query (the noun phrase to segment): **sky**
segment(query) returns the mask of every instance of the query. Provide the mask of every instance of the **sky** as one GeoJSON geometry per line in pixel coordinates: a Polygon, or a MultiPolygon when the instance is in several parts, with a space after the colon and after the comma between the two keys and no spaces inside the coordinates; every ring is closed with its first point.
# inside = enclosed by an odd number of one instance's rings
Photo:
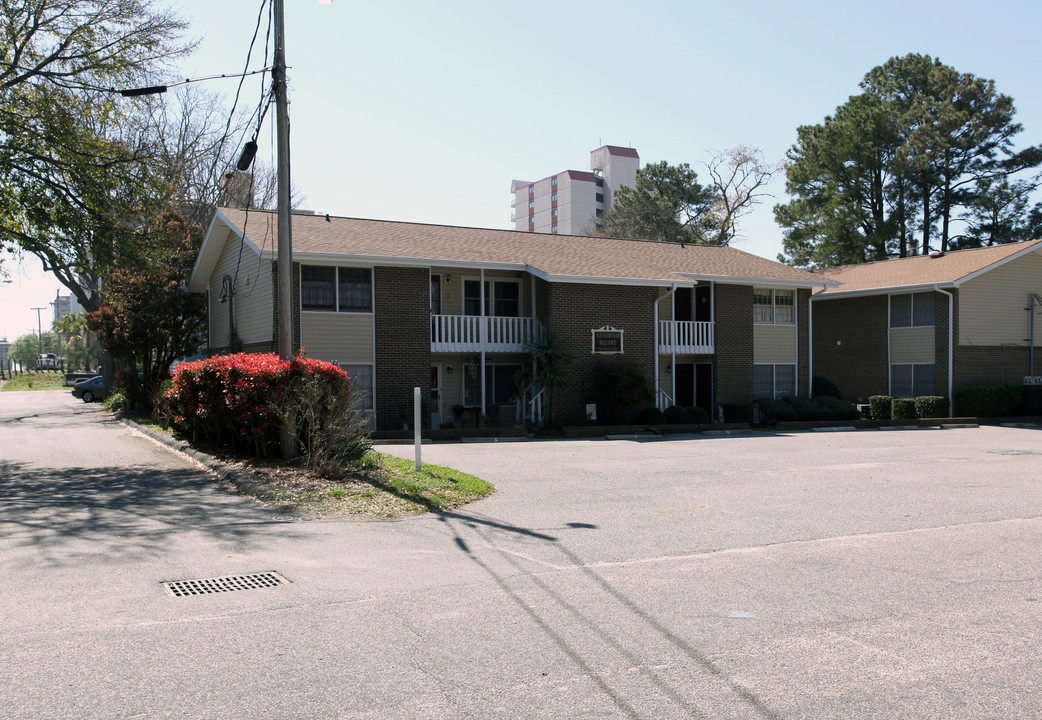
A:
{"type": "MultiPolygon", "coordinates": [[[[567,169],[589,170],[589,152],[605,143],[636,148],[643,162],[690,163],[697,171],[713,152],[743,144],[760,148],[769,161],[780,161],[795,141],[798,126],[817,124],[858,91],[858,83],[869,70],[892,57],[912,53],[930,54],[960,71],[995,80],[998,91],[1013,97],[1024,131],[1016,140],[1018,148],[1042,142],[1042,98],[1037,79],[1042,47],[1037,41],[1042,5],[1032,0],[990,4],[960,1],[882,0],[870,4],[829,1],[714,3],[698,0],[598,1],[382,0],[285,0],[286,54],[289,71],[292,181],[306,208],[333,215],[486,228],[511,228],[511,180],[536,180],[567,169]]],[[[169,81],[242,72],[262,0],[153,0],[187,19],[199,49],[171,72],[169,81]]],[[[13,283],[0,285],[0,337],[14,338],[37,329],[36,307],[47,306],[62,287],[29,261],[10,267],[13,283]]],[[[786,200],[781,174],[770,185],[771,194],[740,227],[739,249],[773,259],[782,251],[782,233],[773,220],[772,205],[786,200]]],[[[275,142],[271,113],[258,141],[258,160],[274,166],[275,142]]],[[[259,77],[245,81],[240,107],[256,107],[260,96],[259,77]]],[[[223,95],[230,110],[237,80],[206,81],[206,89],[223,95]]],[[[261,38],[248,68],[263,67],[261,38]]]]}

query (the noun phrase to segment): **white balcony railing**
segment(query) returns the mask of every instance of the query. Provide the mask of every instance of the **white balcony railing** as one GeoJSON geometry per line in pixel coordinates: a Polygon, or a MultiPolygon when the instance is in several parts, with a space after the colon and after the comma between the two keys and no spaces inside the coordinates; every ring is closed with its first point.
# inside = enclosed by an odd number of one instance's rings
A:
{"type": "Polygon", "coordinates": [[[659,353],[711,354],[715,352],[714,329],[714,322],[676,321],[659,321],[659,353]]]}
{"type": "Polygon", "coordinates": [[[432,315],[431,326],[431,352],[523,352],[528,343],[538,338],[542,331],[539,321],[535,318],[513,317],[490,317],[459,315],[432,315]]]}

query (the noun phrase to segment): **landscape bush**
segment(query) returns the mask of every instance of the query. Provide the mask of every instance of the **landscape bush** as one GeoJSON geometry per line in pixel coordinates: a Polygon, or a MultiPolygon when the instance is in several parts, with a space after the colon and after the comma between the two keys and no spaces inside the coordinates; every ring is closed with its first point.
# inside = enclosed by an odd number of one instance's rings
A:
{"type": "Polygon", "coordinates": [[[914,399],[916,416],[920,418],[943,418],[949,416],[949,404],[947,398],[940,396],[921,396],[914,399]]]}
{"type": "Polygon", "coordinates": [[[790,396],[779,400],[763,398],[755,401],[758,408],[761,422],[767,424],[779,422],[825,420],[849,420],[858,418],[858,412],[855,406],[840,399],[828,396],[813,398],[790,396]]]}
{"type": "Polygon", "coordinates": [[[601,424],[616,425],[628,424],[640,408],[645,407],[654,402],[654,392],[650,383],[636,363],[601,363],[592,368],[594,383],[594,395],[588,402],[597,404],[598,419],[601,424]]]}
{"type": "Polygon", "coordinates": [[[688,424],[691,422],[690,415],[684,407],[674,405],[667,408],[663,413],[663,422],[666,424],[688,424]]]}
{"type": "Polygon", "coordinates": [[[812,379],[812,397],[817,398],[828,397],[838,399],[842,399],[842,394],[838,386],[831,380],[822,376],[815,375],[812,379]]]}
{"type": "Polygon", "coordinates": [[[724,423],[749,423],[751,418],[751,405],[746,403],[722,403],[720,406],[723,416],[724,423]]]}
{"type": "Polygon", "coordinates": [[[892,397],[885,395],[875,395],[869,397],[869,415],[872,420],[888,420],[892,419],[892,397]]]}
{"type": "Polygon", "coordinates": [[[286,361],[271,353],[239,353],[218,356],[178,365],[166,394],[172,427],[197,441],[258,457],[267,457],[278,449],[281,424],[291,417],[295,419],[298,448],[310,468],[323,470],[359,452],[368,444],[362,413],[351,408],[350,382],[345,372],[335,364],[304,358],[286,361]],[[338,449],[336,445],[346,445],[346,450],[338,449]]]}
{"type": "Polygon", "coordinates": [[[953,393],[954,406],[959,416],[988,417],[996,417],[1007,416],[1017,413],[1022,403],[1022,386],[1010,383],[992,383],[966,386],[956,389],[953,393]]]}
{"type": "Polygon", "coordinates": [[[689,406],[685,408],[689,416],[689,422],[692,424],[709,424],[711,421],[708,412],[703,408],[696,406],[689,406]]]}
{"type": "Polygon", "coordinates": [[[905,398],[893,398],[891,402],[891,410],[890,415],[892,420],[904,420],[916,418],[915,399],[905,398]]]}
{"type": "Polygon", "coordinates": [[[662,424],[664,415],[662,411],[654,407],[648,407],[641,410],[636,417],[636,423],[643,425],[653,425],[662,424]]]}

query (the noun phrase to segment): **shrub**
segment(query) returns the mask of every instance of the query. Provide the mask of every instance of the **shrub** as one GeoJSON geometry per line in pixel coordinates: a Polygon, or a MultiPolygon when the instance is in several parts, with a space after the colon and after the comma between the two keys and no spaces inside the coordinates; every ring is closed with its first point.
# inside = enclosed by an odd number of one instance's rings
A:
{"type": "Polygon", "coordinates": [[[667,424],[689,424],[691,421],[690,416],[685,408],[675,405],[667,408],[663,413],[663,421],[667,424]]]}
{"type": "Polygon", "coordinates": [[[126,413],[129,409],[129,403],[127,397],[121,392],[113,392],[104,400],[103,405],[105,410],[115,413],[126,413]]]}
{"type": "Polygon", "coordinates": [[[890,420],[892,411],[892,397],[884,395],[875,395],[869,397],[869,413],[872,420],[890,420]]]}
{"type": "Polygon", "coordinates": [[[645,425],[662,424],[664,415],[662,411],[654,407],[648,407],[643,409],[637,414],[636,419],[637,424],[645,425]]]}
{"type": "Polygon", "coordinates": [[[1022,388],[1023,398],[1023,411],[1025,415],[1037,416],[1042,414],[1042,386],[1025,386],[1022,388]]]}
{"type": "Polygon", "coordinates": [[[751,410],[751,405],[744,403],[722,403],[720,407],[722,411],[725,423],[746,423],[750,422],[751,410]]]}
{"type": "Polygon", "coordinates": [[[1022,386],[1009,383],[993,383],[967,386],[955,390],[953,394],[954,405],[957,412],[962,416],[995,417],[1011,415],[1017,411],[1022,402],[1022,386]]]}
{"type": "Polygon", "coordinates": [[[860,414],[857,408],[854,404],[832,397],[818,397],[815,401],[827,408],[836,420],[852,420],[860,418],[860,414]]]}
{"type": "Polygon", "coordinates": [[[684,409],[688,412],[690,424],[709,424],[710,420],[709,413],[703,408],[696,406],[689,406],[684,409]]]}
{"type": "Polygon", "coordinates": [[[759,419],[761,423],[768,424],[796,420],[797,418],[794,408],[781,400],[777,400],[769,398],[762,398],[753,402],[759,411],[759,419]]]}
{"type": "Polygon", "coordinates": [[[832,381],[822,376],[815,375],[812,380],[812,397],[816,398],[829,397],[829,398],[842,399],[842,394],[838,386],[832,381]]]}
{"type": "Polygon", "coordinates": [[[915,408],[915,400],[907,398],[893,398],[891,402],[891,419],[898,420],[914,419],[916,417],[915,408]]]}
{"type": "Polygon", "coordinates": [[[296,419],[297,438],[302,454],[312,469],[328,471],[331,466],[357,454],[369,439],[362,430],[364,415],[350,407],[350,384],[346,373],[336,365],[316,360],[299,358],[287,363],[276,355],[240,353],[215,357],[179,365],[166,396],[172,423],[177,430],[216,446],[225,445],[263,458],[279,446],[279,432],[283,421],[292,414],[296,419]]]}
{"type": "Polygon", "coordinates": [[[651,384],[635,363],[603,363],[594,366],[592,370],[595,388],[593,399],[588,402],[596,403],[599,420],[607,424],[625,424],[638,408],[645,407],[654,402],[654,394],[651,384]]]}
{"type": "Polygon", "coordinates": [[[916,417],[923,418],[939,418],[948,417],[949,411],[949,404],[947,398],[940,396],[921,396],[914,399],[916,417]]]}

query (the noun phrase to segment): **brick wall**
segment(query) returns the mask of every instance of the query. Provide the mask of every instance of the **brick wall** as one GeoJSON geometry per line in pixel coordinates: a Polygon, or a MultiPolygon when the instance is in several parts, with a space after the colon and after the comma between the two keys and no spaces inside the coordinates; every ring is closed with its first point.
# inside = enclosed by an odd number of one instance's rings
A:
{"type": "Polygon", "coordinates": [[[571,367],[571,383],[555,394],[553,401],[553,421],[562,424],[572,423],[585,417],[585,406],[593,392],[592,366],[599,364],[634,363],[648,379],[649,385],[653,384],[656,350],[654,346],[654,302],[658,294],[657,288],[559,283],[550,283],[547,288],[548,320],[554,328],[562,349],[573,354],[575,359],[571,367]],[[595,355],[591,353],[591,330],[608,325],[623,330],[623,355],[595,355]]]}
{"type": "MultiPolygon", "coordinates": [[[[413,387],[421,387],[421,398],[428,399],[430,394],[430,295],[429,272],[424,268],[375,267],[373,273],[374,306],[375,312],[375,402],[378,430],[401,430],[404,423],[413,428],[413,387]]],[[[430,421],[429,409],[422,413],[424,429],[429,429],[430,421]]]]}
{"type": "MultiPolygon", "coordinates": [[[[883,296],[866,297],[815,301],[813,309],[813,338],[814,374],[826,377],[837,384],[845,400],[853,402],[879,394],[886,394],[889,389],[889,365],[888,296],[883,296]]],[[[945,325],[948,307],[945,303],[945,325]]]]}
{"type": "Polygon", "coordinates": [[[754,349],[752,287],[721,284],[715,284],[715,347],[716,351],[715,366],[716,402],[718,406],[729,403],[745,403],[751,400],[753,385],[753,353],[754,349]]]}

